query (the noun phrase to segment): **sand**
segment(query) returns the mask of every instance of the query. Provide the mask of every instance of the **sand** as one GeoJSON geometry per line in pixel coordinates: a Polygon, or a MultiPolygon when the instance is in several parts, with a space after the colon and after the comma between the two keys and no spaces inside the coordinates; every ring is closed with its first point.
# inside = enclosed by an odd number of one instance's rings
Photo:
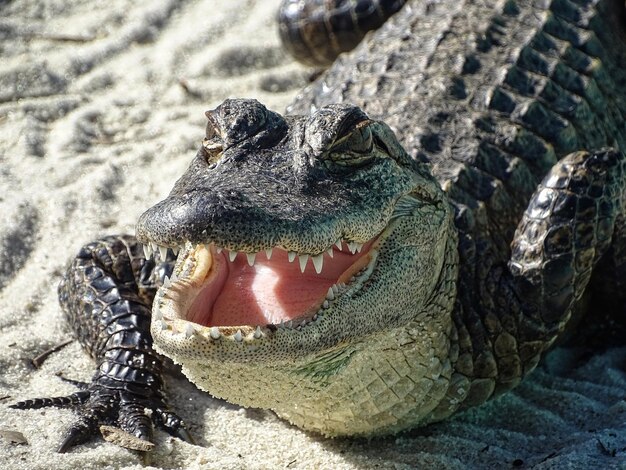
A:
{"type": "Polygon", "coordinates": [[[205,112],[228,97],[252,97],[281,112],[306,81],[310,71],[292,62],[280,49],[273,18],[279,1],[214,0],[181,2],[161,0],[148,3],[117,0],[108,2],[24,0],[0,3],[0,268],[0,467],[10,469],[122,468],[296,468],[616,468],[626,465],[626,349],[614,349],[581,359],[577,350],[556,349],[516,391],[446,422],[387,439],[361,440],[328,440],[296,429],[267,411],[243,409],[212,398],[181,378],[168,380],[173,406],[184,417],[198,443],[194,446],[156,432],[157,450],[146,456],[97,440],[62,455],[54,452],[75,415],[71,411],[54,409],[17,411],[5,406],[19,399],[71,393],[75,388],[57,378],[56,373],[79,380],[90,379],[93,363],[75,341],[34,369],[29,360],[71,337],[56,301],[56,287],[67,260],[87,241],[106,234],[132,232],[139,213],[165,196],[189,162],[204,135],[205,112]],[[7,431],[21,432],[26,442],[18,445],[7,431]]]}

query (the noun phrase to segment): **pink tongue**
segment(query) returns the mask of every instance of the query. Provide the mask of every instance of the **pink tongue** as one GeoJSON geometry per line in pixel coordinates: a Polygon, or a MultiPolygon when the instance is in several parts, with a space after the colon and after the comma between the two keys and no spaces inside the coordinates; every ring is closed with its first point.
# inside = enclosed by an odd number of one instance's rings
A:
{"type": "Polygon", "coordinates": [[[324,267],[320,274],[316,274],[311,259],[307,261],[305,272],[301,272],[298,258],[289,263],[287,251],[280,249],[274,249],[270,262],[263,251],[257,254],[254,266],[248,265],[245,255],[239,253],[234,262],[228,262],[225,252],[219,255],[213,251],[214,263],[212,270],[216,269],[217,277],[199,293],[186,317],[190,320],[208,326],[232,326],[278,324],[282,321],[310,318],[319,308],[329,289],[339,278],[362,254],[353,255],[335,250],[333,259],[324,254],[324,267]]]}

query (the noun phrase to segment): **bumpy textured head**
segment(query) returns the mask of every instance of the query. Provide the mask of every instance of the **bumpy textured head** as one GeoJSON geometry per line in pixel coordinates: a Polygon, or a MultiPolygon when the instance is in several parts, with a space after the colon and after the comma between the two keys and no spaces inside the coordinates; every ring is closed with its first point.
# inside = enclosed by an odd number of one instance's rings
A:
{"type": "Polygon", "coordinates": [[[209,122],[203,145],[184,175],[177,181],[169,196],[140,216],[136,233],[141,242],[180,250],[173,278],[160,289],[154,302],[152,331],[156,347],[182,364],[193,381],[215,394],[248,405],[277,409],[275,390],[241,386],[246,374],[265,376],[274,383],[301,382],[291,368],[307,371],[304,375],[334,375],[351,360],[359,345],[368,343],[368,337],[380,335],[414,321],[435,296],[444,270],[446,245],[452,240],[450,210],[439,187],[424,164],[411,160],[386,124],[370,120],[359,108],[347,105],[326,106],[311,116],[281,116],[253,100],[228,100],[207,115],[209,122]],[[237,377],[212,375],[226,363],[231,371],[241,367],[237,377]],[[331,351],[344,350],[347,344],[351,348],[346,360],[337,362],[331,351]]]}

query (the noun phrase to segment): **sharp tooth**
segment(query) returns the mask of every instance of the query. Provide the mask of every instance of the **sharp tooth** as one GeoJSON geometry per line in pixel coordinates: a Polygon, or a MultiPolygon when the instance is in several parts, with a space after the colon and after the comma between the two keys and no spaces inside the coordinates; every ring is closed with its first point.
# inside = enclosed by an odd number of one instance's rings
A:
{"type": "Polygon", "coordinates": [[[318,316],[318,313],[315,313],[312,317],[312,321],[313,321],[317,320],[318,316]]]}
{"type": "Polygon", "coordinates": [[[289,262],[293,262],[296,256],[296,252],[290,251],[288,253],[288,258],[289,262]]]}
{"type": "Polygon", "coordinates": [[[355,242],[356,250],[356,251],[360,253],[362,249],[363,245],[363,243],[361,243],[355,242]]]}
{"type": "Polygon", "coordinates": [[[216,327],[211,327],[210,330],[210,335],[212,339],[216,340],[220,338],[221,334],[218,328],[216,327]]]}
{"type": "Polygon", "coordinates": [[[302,254],[304,255],[299,255],[299,262],[300,268],[302,273],[304,273],[309,256],[310,255],[302,254]]]}
{"type": "Polygon", "coordinates": [[[256,253],[246,253],[247,261],[249,265],[249,266],[253,266],[255,261],[256,253]]]}
{"type": "Polygon", "coordinates": [[[150,246],[153,253],[155,253],[159,251],[159,248],[157,244],[153,243],[151,243],[150,246]]]}
{"type": "Polygon", "coordinates": [[[339,292],[339,288],[335,283],[332,287],[332,289],[335,295],[339,292]]]}
{"type": "Polygon", "coordinates": [[[326,297],[326,299],[330,300],[334,300],[335,296],[334,290],[331,286],[328,290],[326,297]]]}
{"type": "Polygon", "coordinates": [[[145,259],[149,259],[150,258],[152,253],[150,248],[149,245],[142,245],[143,250],[145,259]]]}
{"type": "Polygon", "coordinates": [[[284,324],[284,320],[281,320],[280,324],[278,326],[279,329],[284,329],[285,325],[284,324]]]}
{"type": "Polygon", "coordinates": [[[237,252],[235,251],[229,251],[228,255],[231,262],[235,262],[234,261],[237,255],[237,252]]]}
{"type": "Polygon", "coordinates": [[[186,325],[184,331],[186,338],[189,338],[193,336],[195,332],[195,330],[191,324],[189,323],[187,324],[186,325]]]}
{"type": "Polygon", "coordinates": [[[294,321],[290,320],[285,324],[286,328],[291,329],[293,328],[293,322],[294,321]]]}
{"type": "Polygon", "coordinates": [[[323,254],[318,254],[320,255],[314,256],[311,258],[316,272],[318,274],[320,274],[323,268],[323,254]]]}
{"type": "Polygon", "coordinates": [[[341,251],[342,249],[342,240],[340,239],[335,242],[335,246],[341,251]]]}
{"type": "Polygon", "coordinates": [[[327,309],[328,308],[330,304],[329,304],[328,300],[324,300],[323,305],[322,303],[323,308],[327,309]]]}
{"type": "Polygon", "coordinates": [[[178,256],[180,249],[180,247],[176,246],[178,247],[172,248],[171,249],[172,251],[175,256],[178,256]]]}
{"type": "Polygon", "coordinates": [[[176,272],[172,272],[171,279],[170,277],[172,283],[173,282],[177,282],[178,280],[178,274],[177,276],[176,272]]]}
{"type": "Polygon", "coordinates": [[[216,246],[216,253],[219,254],[223,251],[223,248],[218,246],[216,246]]]}
{"type": "Polygon", "coordinates": [[[234,337],[235,341],[240,342],[244,339],[243,338],[241,330],[237,330],[237,331],[233,337],[234,337]]]}
{"type": "Polygon", "coordinates": [[[158,247],[161,259],[161,260],[165,260],[167,256],[167,248],[165,247],[160,246],[158,247]]]}
{"type": "Polygon", "coordinates": [[[303,320],[300,325],[300,327],[304,327],[307,323],[307,320],[303,320]]]}
{"type": "Polygon", "coordinates": [[[334,254],[333,248],[331,246],[326,252],[329,257],[332,258],[333,258],[334,254]]]}
{"type": "Polygon", "coordinates": [[[273,248],[268,248],[270,249],[266,249],[265,251],[267,259],[270,260],[273,252],[273,248]]]}
{"type": "Polygon", "coordinates": [[[163,315],[161,311],[157,305],[157,307],[153,313],[153,319],[156,320],[161,320],[163,319],[163,315]]]}
{"type": "Polygon", "coordinates": [[[260,326],[257,326],[254,333],[254,338],[256,339],[260,339],[262,336],[262,332],[260,326]]]}
{"type": "Polygon", "coordinates": [[[168,329],[168,325],[163,321],[161,321],[160,324],[161,330],[166,330],[168,329]]]}
{"type": "Polygon", "coordinates": [[[171,286],[170,278],[167,276],[166,276],[165,275],[163,285],[166,288],[172,287],[171,286]]]}
{"type": "Polygon", "coordinates": [[[356,243],[354,242],[349,242],[348,245],[349,250],[353,255],[356,251],[356,243]]]}

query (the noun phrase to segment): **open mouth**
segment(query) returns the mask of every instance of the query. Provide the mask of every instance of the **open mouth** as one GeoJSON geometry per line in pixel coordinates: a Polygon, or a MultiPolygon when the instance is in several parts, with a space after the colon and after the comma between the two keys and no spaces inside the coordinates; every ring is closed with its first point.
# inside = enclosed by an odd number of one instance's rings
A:
{"type": "Polygon", "coordinates": [[[366,273],[376,258],[378,236],[363,244],[340,240],[323,253],[313,256],[301,254],[278,247],[255,253],[248,253],[227,250],[213,244],[193,245],[189,243],[181,250],[172,279],[167,279],[155,298],[153,311],[157,319],[174,320],[185,320],[210,329],[211,336],[216,339],[222,334],[230,335],[237,331],[235,339],[241,338],[241,330],[253,333],[257,338],[265,331],[279,328],[300,329],[315,321],[362,276],[366,273]]]}

